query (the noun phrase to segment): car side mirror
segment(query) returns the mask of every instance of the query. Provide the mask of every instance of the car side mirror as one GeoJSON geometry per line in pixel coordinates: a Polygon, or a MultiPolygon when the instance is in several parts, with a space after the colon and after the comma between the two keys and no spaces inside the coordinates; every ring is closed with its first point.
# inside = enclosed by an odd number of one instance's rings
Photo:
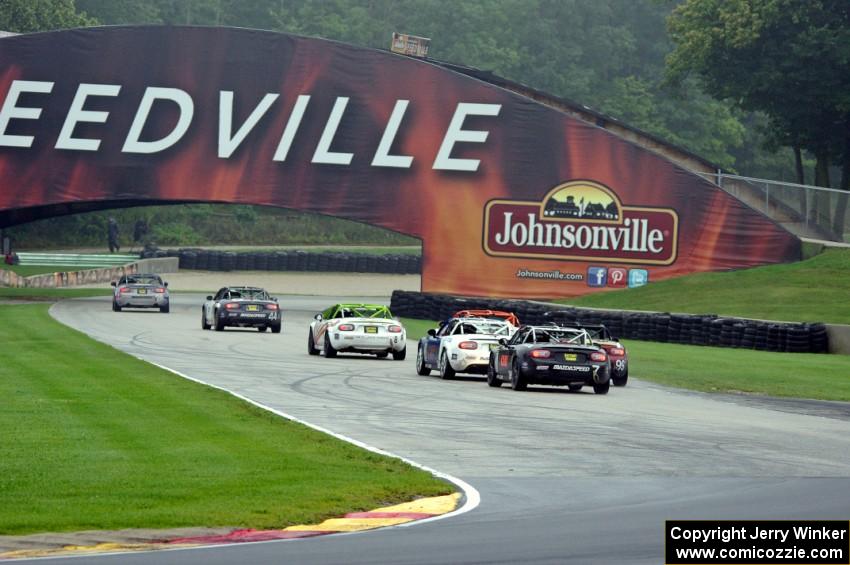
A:
{"type": "Polygon", "coordinates": [[[278,302],[278,298],[276,297],[272,297],[272,299],[274,302],[278,302]]]}
{"type": "Polygon", "coordinates": [[[323,318],[321,313],[314,315],[314,319],[317,321],[321,321],[323,318]]]}
{"type": "Polygon", "coordinates": [[[213,296],[212,295],[208,295],[207,297],[206,295],[206,300],[213,300],[213,296]]]}
{"type": "Polygon", "coordinates": [[[507,345],[507,341],[509,341],[505,338],[499,338],[498,343],[503,346],[507,345]]]}
{"type": "Polygon", "coordinates": [[[111,281],[111,286],[115,287],[117,286],[117,282],[115,281],[111,281]]]}
{"type": "Polygon", "coordinates": [[[434,337],[436,336],[436,330],[434,329],[430,329],[427,331],[427,335],[434,337]]]}
{"type": "Polygon", "coordinates": [[[163,285],[164,287],[168,287],[168,282],[164,282],[163,285]]]}

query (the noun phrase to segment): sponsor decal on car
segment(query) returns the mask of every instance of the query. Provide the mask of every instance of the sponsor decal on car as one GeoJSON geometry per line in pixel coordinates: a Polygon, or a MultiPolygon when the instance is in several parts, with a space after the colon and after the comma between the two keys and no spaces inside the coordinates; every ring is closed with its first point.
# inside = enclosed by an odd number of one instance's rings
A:
{"type": "Polygon", "coordinates": [[[661,265],[671,265],[677,258],[678,216],[673,209],[629,206],[623,206],[615,192],[603,184],[588,180],[572,180],[556,186],[540,202],[503,200],[492,200],[486,204],[483,246],[487,254],[495,256],[569,260],[601,260],[618,263],[639,263],[661,265]]]}
{"type": "Polygon", "coordinates": [[[575,372],[590,372],[590,366],[576,365],[552,365],[553,369],[562,371],[575,372]]]}

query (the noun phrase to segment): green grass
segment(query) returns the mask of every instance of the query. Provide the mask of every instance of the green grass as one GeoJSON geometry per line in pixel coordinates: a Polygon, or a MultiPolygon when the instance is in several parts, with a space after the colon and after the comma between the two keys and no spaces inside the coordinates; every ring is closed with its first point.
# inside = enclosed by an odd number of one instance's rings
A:
{"type": "Polygon", "coordinates": [[[577,298],[557,301],[562,303],[585,307],[689,313],[712,313],[722,315],[785,321],[802,321],[850,324],[850,250],[831,249],[808,260],[795,263],[761,267],[732,272],[696,274],[669,280],[654,282],[640,288],[598,293],[577,298]]]}
{"type": "Polygon", "coordinates": [[[424,337],[429,329],[436,329],[439,325],[438,323],[433,321],[409,318],[399,318],[405,328],[406,334],[408,339],[418,340],[422,337],[424,337]]]}
{"type": "Polygon", "coordinates": [[[312,523],[327,517],[413,499],[417,496],[447,494],[453,487],[399,461],[365,451],[259,409],[222,392],[180,378],[95,341],[52,320],[45,304],[6,306],[0,307],[0,429],[2,433],[0,464],[0,534],[97,529],[221,526],[276,528],[297,523],[312,523]]]}
{"type": "MultiPolygon", "coordinates": [[[[625,344],[629,353],[630,376],[669,386],[709,392],[742,392],[762,394],[770,396],[850,401],[850,379],[835,377],[850,375],[850,356],[839,355],[782,353],[737,349],[693,346],[628,340],[625,344]]],[[[437,327],[437,322],[401,317],[409,339],[419,340],[430,328],[437,327]]]]}
{"type": "Polygon", "coordinates": [[[710,392],[746,392],[773,396],[845,401],[850,400],[850,356],[840,355],[784,353],[635,341],[629,340],[625,344],[629,353],[631,376],[665,385],[710,392]]]}

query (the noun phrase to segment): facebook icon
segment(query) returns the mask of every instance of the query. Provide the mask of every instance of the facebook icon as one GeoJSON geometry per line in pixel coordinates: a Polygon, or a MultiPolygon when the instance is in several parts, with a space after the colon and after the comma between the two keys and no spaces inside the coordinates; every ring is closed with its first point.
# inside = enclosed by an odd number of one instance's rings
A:
{"type": "Polygon", "coordinates": [[[591,287],[602,287],[606,286],[607,280],[607,267],[592,267],[588,267],[587,276],[587,285],[591,287]]]}

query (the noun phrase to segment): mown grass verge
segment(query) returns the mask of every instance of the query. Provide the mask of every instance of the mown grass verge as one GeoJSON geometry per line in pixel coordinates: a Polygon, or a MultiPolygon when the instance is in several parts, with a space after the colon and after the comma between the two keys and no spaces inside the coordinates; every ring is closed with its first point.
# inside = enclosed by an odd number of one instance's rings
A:
{"type": "MultiPolygon", "coordinates": [[[[628,340],[624,342],[629,353],[630,365],[630,376],[670,386],[709,392],[741,392],[762,394],[770,396],[850,401],[850,356],[817,354],[781,353],[739,349],[693,346],[628,340]]],[[[409,339],[418,340],[431,328],[438,327],[435,321],[401,318],[409,339]]],[[[410,355],[416,355],[415,345],[410,343],[410,355]]]]}
{"type": "Polygon", "coordinates": [[[276,528],[298,523],[310,523],[332,516],[426,496],[453,492],[452,486],[394,459],[373,454],[251,406],[223,392],[187,381],[93,340],[52,320],[46,304],[0,306],[0,428],[3,437],[0,464],[0,535],[97,529],[221,526],[276,528]]]}
{"type": "Polygon", "coordinates": [[[850,356],[842,355],[783,353],[738,349],[693,346],[628,340],[625,344],[629,351],[631,376],[665,385],[710,392],[742,392],[763,394],[772,396],[845,401],[850,401],[850,356]]]}
{"type": "Polygon", "coordinates": [[[802,321],[850,324],[850,259],[850,249],[831,249],[802,262],[761,267],[732,272],[696,274],[669,280],[654,282],[640,288],[598,293],[577,298],[560,300],[556,302],[585,307],[689,313],[704,313],[783,321],[802,321]]]}

